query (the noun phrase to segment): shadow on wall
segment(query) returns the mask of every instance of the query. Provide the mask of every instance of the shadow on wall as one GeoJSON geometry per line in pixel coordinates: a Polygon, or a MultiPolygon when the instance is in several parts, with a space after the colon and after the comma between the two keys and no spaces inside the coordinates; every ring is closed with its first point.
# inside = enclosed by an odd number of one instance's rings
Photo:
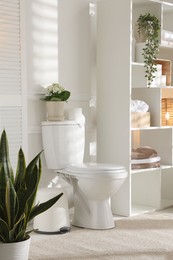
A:
{"type": "Polygon", "coordinates": [[[30,5],[32,18],[31,23],[31,27],[32,36],[31,34],[32,48],[31,52],[32,61],[33,83],[37,83],[41,85],[45,86],[54,82],[58,81],[58,1],[52,0],[54,1],[44,0],[32,0],[32,4],[30,5]]]}

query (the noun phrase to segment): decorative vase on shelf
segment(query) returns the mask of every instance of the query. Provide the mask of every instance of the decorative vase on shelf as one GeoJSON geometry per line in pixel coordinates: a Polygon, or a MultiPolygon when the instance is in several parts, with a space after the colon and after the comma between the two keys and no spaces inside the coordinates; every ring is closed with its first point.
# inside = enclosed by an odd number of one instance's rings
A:
{"type": "Polygon", "coordinates": [[[60,121],[64,120],[64,111],[65,103],[67,102],[63,101],[48,101],[46,102],[46,106],[47,120],[50,121],[60,121]]]}
{"type": "Polygon", "coordinates": [[[136,45],[135,52],[135,62],[144,63],[144,58],[143,53],[144,51],[143,50],[145,47],[146,42],[145,44],[145,42],[142,42],[134,44],[136,45]]]}

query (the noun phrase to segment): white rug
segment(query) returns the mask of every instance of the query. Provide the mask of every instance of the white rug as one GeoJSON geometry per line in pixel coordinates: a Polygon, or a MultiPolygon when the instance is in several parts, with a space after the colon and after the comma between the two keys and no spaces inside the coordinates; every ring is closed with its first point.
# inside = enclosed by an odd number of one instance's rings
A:
{"type": "Polygon", "coordinates": [[[134,217],[120,219],[115,221],[116,225],[115,229],[105,230],[92,230],[77,228],[72,228],[71,232],[63,235],[41,235],[33,233],[31,236],[31,244],[29,260],[93,260],[97,259],[106,260],[122,260],[126,259],[133,260],[173,260],[173,208],[162,211],[159,211],[154,213],[150,213],[134,217]]]}

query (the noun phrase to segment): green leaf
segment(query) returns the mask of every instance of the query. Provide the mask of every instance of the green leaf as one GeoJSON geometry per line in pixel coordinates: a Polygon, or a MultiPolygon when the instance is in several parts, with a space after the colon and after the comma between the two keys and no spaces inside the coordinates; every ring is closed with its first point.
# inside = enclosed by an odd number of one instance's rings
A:
{"type": "Polygon", "coordinates": [[[0,202],[2,203],[0,203],[3,208],[5,208],[5,200],[6,188],[8,177],[4,169],[3,165],[1,165],[0,168],[0,202]]]}
{"type": "Polygon", "coordinates": [[[61,99],[62,101],[66,101],[70,96],[70,92],[68,91],[63,91],[61,94],[61,99]]]}
{"type": "Polygon", "coordinates": [[[9,156],[9,149],[8,142],[6,134],[6,132],[7,131],[3,130],[0,141],[0,165],[2,165],[2,163],[5,171],[5,172],[9,178],[10,178],[13,183],[14,181],[14,176],[10,161],[9,156]]]}
{"type": "Polygon", "coordinates": [[[35,199],[36,193],[40,179],[41,173],[41,165],[40,161],[41,161],[40,157],[41,151],[30,163],[27,167],[25,176],[24,181],[22,185],[19,189],[17,194],[19,199],[19,207],[18,218],[24,211],[26,215],[26,217],[27,219],[29,215],[35,199]],[[39,170],[37,167],[37,163],[39,160],[39,170]],[[26,205],[27,207],[27,213],[26,210],[26,205]]]}
{"type": "Polygon", "coordinates": [[[47,210],[55,204],[63,194],[64,193],[60,193],[60,194],[53,198],[45,202],[35,206],[34,208],[33,206],[33,208],[30,215],[29,221],[33,219],[36,216],[42,213],[47,210]]]}
{"type": "Polygon", "coordinates": [[[9,229],[8,225],[4,220],[0,218],[0,237],[1,239],[0,240],[4,242],[10,241],[9,240],[9,229]]]}
{"type": "Polygon", "coordinates": [[[40,173],[39,173],[37,165],[36,164],[33,170],[32,168],[32,171],[28,176],[25,183],[25,187],[22,186],[19,190],[18,192],[19,204],[19,209],[18,216],[20,216],[24,211],[26,215],[26,218],[27,220],[30,213],[32,207],[35,199],[35,196],[40,178],[40,173]],[[27,210],[26,212],[26,208],[27,206],[27,210]]]}
{"type": "Polygon", "coordinates": [[[20,217],[16,222],[11,230],[9,230],[9,236],[10,242],[19,241],[20,241],[24,240],[24,236],[26,228],[25,214],[23,213],[20,217]]]}
{"type": "Polygon", "coordinates": [[[34,175],[35,178],[36,176],[35,183],[35,189],[33,186],[33,191],[27,201],[27,209],[28,207],[27,216],[27,221],[29,221],[31,211],[34,204],[35,198],[36,198],[36,194],[37,192],[40,179],[42,170],[41,159],[39,156],[38,168],[37,165],[35,167],[33,173],[32,180],[34,175]]]}
{"type": "Polygon", "coordinates": [[[9,229],[13,228],[14,222],[16,215],[15,211],[16,207],[17,196],[11,181],[11,180],[10,178],[7,182],[6,191],[6,207],[8,222],[9,229]]]}
{"type": "Polygon", "coordinates": [[[0,205],[0,215],[1,219],[5,219],[3,220],[7,221],[7,216],[6,212],[5,205],[1,206],[3,205],[0,205]]]}
{"type": "Polygon", "coordinates": [[[18,160],[16,174],[14,184],[16,192],[17,192],[23,183],[25,177],[26,169],[25,157],[22,149],[20,149],[18,153],[18,160]]]}
{"type": "Polygon", "coordinates": [[[26,179],[25,180],[27,181],[27,178],[28,180],[33,173],[33,170],[35,167],[39,159],[42,152],[42,151],[37,155],[36,155],[34,159],[30,162],[26,169],[26,178],[25,176],[26,179]]]}

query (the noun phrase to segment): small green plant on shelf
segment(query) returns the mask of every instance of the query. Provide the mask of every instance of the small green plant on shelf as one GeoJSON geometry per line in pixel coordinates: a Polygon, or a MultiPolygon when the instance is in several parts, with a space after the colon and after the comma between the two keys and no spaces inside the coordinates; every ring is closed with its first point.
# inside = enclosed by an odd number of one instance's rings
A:
{"type": "Polygon", "coordinates": [[[143,35],[145,39],[145,47],[143,48],[143,52],[142,54],[144,58],[145,76],[147,79],[147,83],[148,87],[150,87],[152,82],[155,77],[155,75],[154,75],[157,70],[157,65],[156,67],[155,60],[156,60],[159,53],[159,38],[160,26],[160,22],[158,18],[154,15],[149,14],[151,13],[146,13],[145,15],[141,14],[138,19],[137,21],[137,25],[138,31],[139,36],[143,35]]]}

